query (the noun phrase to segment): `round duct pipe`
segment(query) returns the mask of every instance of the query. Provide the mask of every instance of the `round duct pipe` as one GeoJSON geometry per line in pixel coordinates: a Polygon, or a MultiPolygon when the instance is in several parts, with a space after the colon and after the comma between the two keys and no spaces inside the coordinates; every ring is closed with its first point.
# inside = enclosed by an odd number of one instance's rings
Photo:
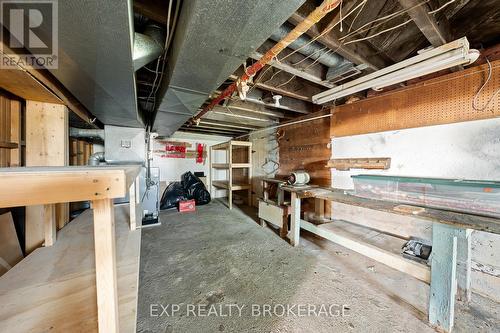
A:
{"type": "Polygon", "coordinates": [[[97,152],[91,155],[90,154],[87,164],[90,166],[99,166],[101,162],[104,162],[105,164],[105,153],[103,152],[97,152]]]}
{"type": "Polygon", "coordinates": [[[104,141],[104,130],[100,129],[84,129],[72,127],[71,126],[69,136],[75,138],[88,138],[90,139],[95,138],[93,139],[98,138],[104,141]]]}
{"type": "MultiPolygon", "coordinates": [[[[323,45],[317,42],[310,43],[311,39],[305,35],[301,35],[292,43],[288,47],[294,50],[299,50],[298,52],[306,56],[323,64],[328,67],[334,67],[338,66],[343,63],[349,63],[346,59],[339,55],[335,53],[331,52],[324,54],[327,50],[323,45]]],[[[285,23],[278,28],[270,37],[271,40],[278,42],[284,38],[293,28],[289,25],[285,23]]]]}
{"type": "Polygon", "coordinates": [[[154,24],[149,24],[144,29],[143,33],[134,32],[134,37],[133,62],[135,72],[136,71],[156,59],[161,55],[164,49],[165,39],[165,32],[163,28],[154,24]]]}

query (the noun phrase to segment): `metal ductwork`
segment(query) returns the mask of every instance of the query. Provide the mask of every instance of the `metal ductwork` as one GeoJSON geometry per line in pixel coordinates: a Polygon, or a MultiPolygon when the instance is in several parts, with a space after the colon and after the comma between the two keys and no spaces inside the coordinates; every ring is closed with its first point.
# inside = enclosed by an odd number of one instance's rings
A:
{"type": "Polygon", "coordinates": [[[97,166],[101,164],[99,163],[105,163],[105,153],[103,152],[97,152],[89,156],[87,163],[90,166],[97,166]]]}
{"type": "Polygon", "coordinates": [[[50,72],[93,114],[103,123],[121,126],[134,127],[144,127],[142,119],[138,113],[133,56],[134,30],[133,20],[132,1],[114,0],[103,1],[91,0],[66,0],[58,2],[58,69],[51,69],[50,72]]]}
{"type": "Polygon", "coordinates": [[[202,0],[191,0],[183,3],[173,42],[170,47],[172,51],[167,63],[167,83],[159,95],[159,106],[153,128],[157,130],[160,135],[170,136],[187,120],[194,115],[208,97],[210,93],[223,83],[247,58],[254,51],[298,9],[305,0],[291,0],[287,1],[271,0],[257,0],[240,2],[234,6],[228,6],[225,0],[215,0],[208,3],[202,0]]]}
{"type": "Polygon", "coordinates": [[[133,60],[134,70],[136,71],[159,57],[162,53],[164,49],[165,39],[165,32],[163,28],[157,25],[153,24],[148,24],[142,33],[134,32],[134,41],[133,60]]]}
{"type": "Polygon", "coordinates": [[[105,137],[104,130],[98,129],[86,129],[71,127],[70,129],[69,136],[75,138],[83,138],[96,139],[96,138],[100,139],[104,141],[105,137]]]}
{"type": "Polygon", "coordinates": [[[163,47],[150,37],[144,34],[138,33],[134,33],[134,41],[133,62],[134,70],[136,71],[159,57],[162,53],[163,47]]]}
{"type": "MultiPolygon", "coordinates": [[[[298,50],[299,53],[304,55],[323,64],[328,67],[336,67],[344,63],[348,63],[350,62],[338,54],[331,52],[325,53],[327,49],[321,44],[317,42],[310,43],[311,39],[307,35],[302,35],[287,47],[294,50],[298,50]]],[[[274,32],[270,37],[270,39],[276,42],[281,40],[289,33],[293,30],[293,26],[287,23],[285,23],[278,28],[274,32]]]]}

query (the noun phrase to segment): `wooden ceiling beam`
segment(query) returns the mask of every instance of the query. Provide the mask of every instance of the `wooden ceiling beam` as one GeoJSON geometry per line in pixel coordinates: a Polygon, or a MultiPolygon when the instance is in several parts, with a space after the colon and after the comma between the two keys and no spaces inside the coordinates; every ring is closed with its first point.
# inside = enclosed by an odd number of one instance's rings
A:
{"type": "Polygon", "coordinates": [[[451,36],[448,22],[446,18],[442,16],[441,22],[438,23],[434,16],[434,15],[428,13],[430,10],[426,3],[420,5],[420,0],[399,0],[400,5],[404,8],[422,33],[434,47],[440,46],[450,41],[450,36],[451,36]]]}
{"type": "Polygon", "coordinates": [[[166,26],[167,25],[167,21],[168,1],[148,0],[133,0],[133,8],[135,12],[166,26]]]}
{"type": "MultiPolygon", "coordinates": [[[[362,64],[366,64],[370,70],[377,70],[385,67],[390,64],[384,58],[379,55],[368,45],[362,42],[349,45],[342,45],[341,43],[332,31],[330,32],[316,39],[316,40],[342,56],[357,65],[362,64]]],[[[295,12],[288,20],[292,24],[297,25],[307,17],[304,13],[295,12]]],[[[316,23],[305,33],[312,38],[318,37],[322,31],[320,27],[316,23]]]]}

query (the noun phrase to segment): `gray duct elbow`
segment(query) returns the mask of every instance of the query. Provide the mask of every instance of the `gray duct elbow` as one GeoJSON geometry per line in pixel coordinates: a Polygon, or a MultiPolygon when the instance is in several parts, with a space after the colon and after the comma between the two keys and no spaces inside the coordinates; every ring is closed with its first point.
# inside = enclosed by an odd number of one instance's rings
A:
{"type": "Polygon", "coordinates": [[[103,152],[97,152],[89,156],[88,163],[86,163],[90,166],[98,166],[101,162],[105,162],[105,153],[103,152]]]}

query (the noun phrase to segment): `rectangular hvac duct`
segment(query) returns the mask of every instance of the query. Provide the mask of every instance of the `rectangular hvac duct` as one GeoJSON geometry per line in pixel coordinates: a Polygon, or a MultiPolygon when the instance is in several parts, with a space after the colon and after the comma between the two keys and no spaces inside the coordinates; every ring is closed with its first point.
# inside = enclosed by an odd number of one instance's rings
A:
{"type": "Polygon", "coordinates": [[[304,0],[291,0],[287,1],[267,0],[240,1],[235,4],[229,4],[224,0],[205,1],[201,0],[192,0],[183,2],[175,35],[171,48],[171,53],[167,62],[168,70],[167,88],[161,96],[154,128],[162,135],[171,135],[187,120],[194,115],[210,93],[220,86],[249,56],[303,4],[304,0]]]}

